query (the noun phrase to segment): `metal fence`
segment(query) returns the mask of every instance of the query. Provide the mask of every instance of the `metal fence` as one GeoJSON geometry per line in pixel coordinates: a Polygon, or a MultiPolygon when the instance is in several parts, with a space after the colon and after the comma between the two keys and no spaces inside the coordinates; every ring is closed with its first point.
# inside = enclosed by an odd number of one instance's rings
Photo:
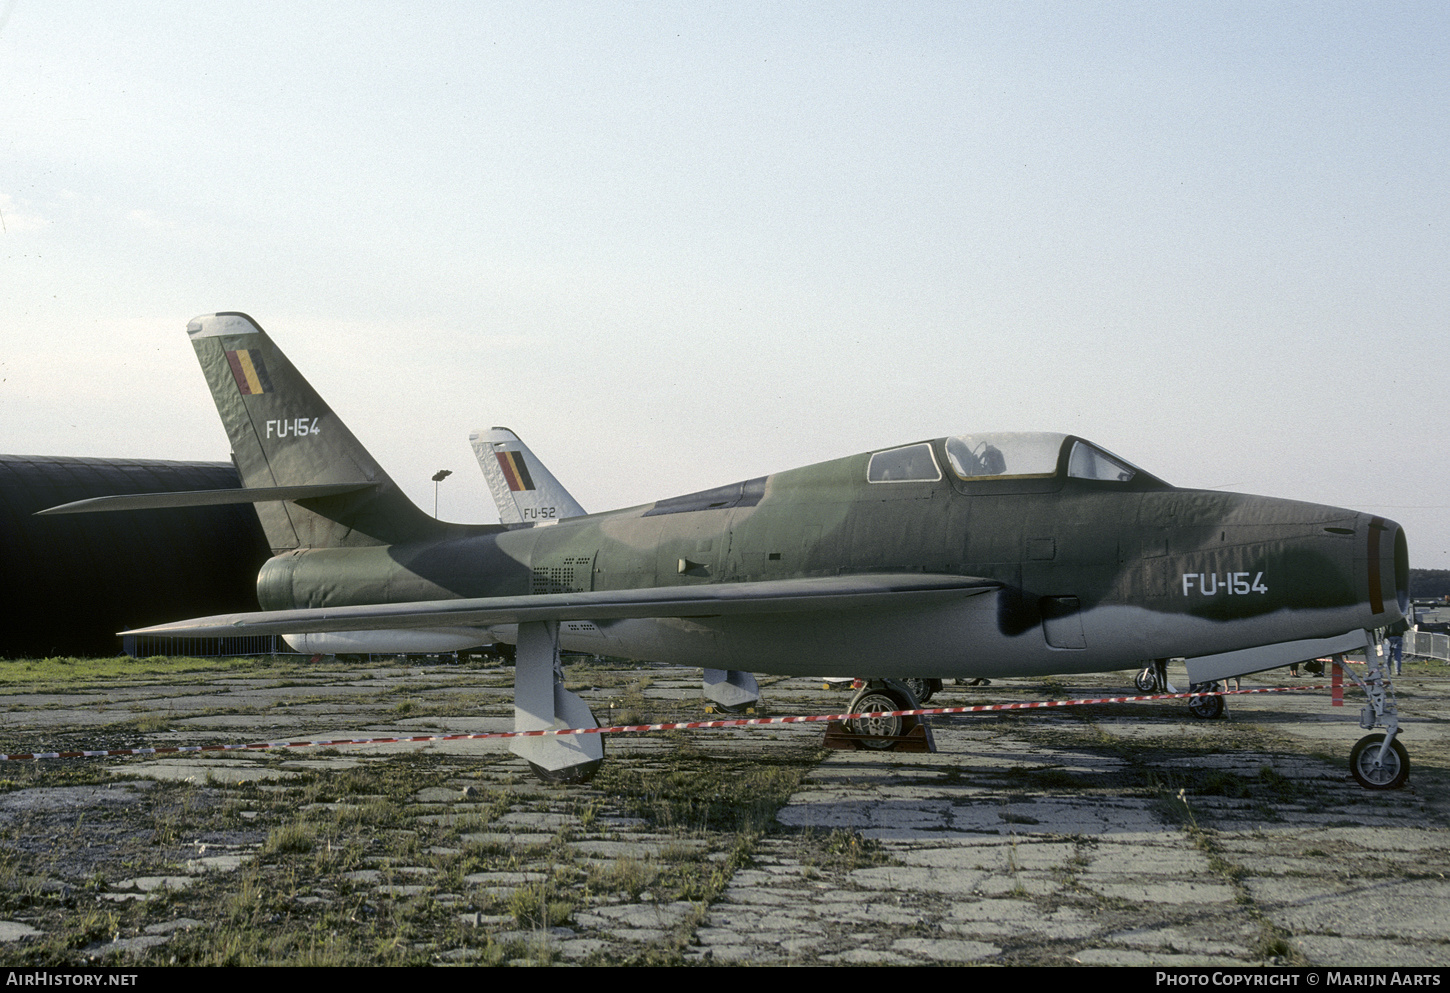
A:
{"type": "Polygon", "coordinates": [[[280,636],[242,636],[219,638],[195,638],[123,635],[123,652],[132,657],[223,657],[296,654],[280,636]]]}
{"type": "Polygon", "coordinates": [[[1435,659],[1450,662],[1450,634],[1408,631],[1404,635],[1404,655],[1435,659]]]}

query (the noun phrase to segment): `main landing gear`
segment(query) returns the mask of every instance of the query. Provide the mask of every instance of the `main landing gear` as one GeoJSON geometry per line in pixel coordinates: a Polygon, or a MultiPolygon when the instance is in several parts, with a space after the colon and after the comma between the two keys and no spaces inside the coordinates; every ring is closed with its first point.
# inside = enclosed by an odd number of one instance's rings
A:
{"type": "Polygon", "coordinates": [[[1190,712],[1196,717],[1203,719],[1216,719],[1223,715],[1225,708],[1223,697],[1217,694],[1223,689],[1223,683],[1215,682],[1199,683],[1190,685],[1190,692],[1198,695],[1190,696],[1188,704],[1190,712]]]}
{"type": "Polygon", "coordinates": [[[855,696],[850,705],[850,712],[867,714],[851,721],[852,733],[868,736],[873,739],[862,742],[869,748],[876,749],[890,748],[893,743],[892,739],[902,735],[905,718],[887,713],[868,713],[915,709],[915,703],[907,700],[905,694],[883,688],[874,690],[868,686],[855,696]]]}
{"type": "Polygon", "coordinates": [[[920,705],[924,705],[938,692],[943,688],[943,680],[935,678],[908,678],[899,681],[911,691],[920,705]]]}
{"type": "MultiPolygon", "coordinates": [[[[1188,699],[1188,707],[1191,714],[1200,719],[1217,719],[1225,713],[1224,697],[1218,695],[1225,685],[1215,681],[1190,684],[1189,692],[1195,694],[1188,699]]],[[[1154,659],[1135,676],[1134,684],[1141,693],[1179,692],[1167,679],[1167,658],[1154,659]]]]}
{"type": "MultiPolygon", "coordinates": [[[[836,742],[828,729],[827,747],[863,747],[874,750],[935,751],[929,728],[919,717],[891,715],[892,711],[920,709],[921,704],[906,680],[869,680],[854,696],[850,705],[850,712],[865,715],[848,721],[849,734],[838,736],[843,740],[836,742]]],[[[833,723],[832,728],[840,727],[833,723]]]]}

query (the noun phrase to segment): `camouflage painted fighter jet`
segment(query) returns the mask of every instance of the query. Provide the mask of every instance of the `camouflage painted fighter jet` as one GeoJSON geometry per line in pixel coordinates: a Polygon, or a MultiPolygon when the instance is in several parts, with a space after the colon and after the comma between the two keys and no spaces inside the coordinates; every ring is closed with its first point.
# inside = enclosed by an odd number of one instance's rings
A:
{"type": "MultiPolygon", "coordinates": [[[[1327,506],[1221,492],[1179,489],[1077,436],[1042,433],[956,435],[872,451],[617,511],[563,519],[553,526],[449,524],[429,517],[409,501],[255,322],[242,313],[220,313],[193,319],[187,330],[230,438],[246,491],[108,498],[74,510],[254,501],[275,554],[258,575],[260,612],[198,619],[143,629],[156,635],[331,634],[363,643],[396,637],[516,642],[515,727],[595,726],[586,705],[561,685],[558,648],[704,667],[793,675],[845,670],[873,680],[856,702],[913,704],[902,677],[1002,677],[1119,670],[1146,659],[1186,656],[1195,683],[1358,648],[1375,657],[1376,632],[1399,620],[1407,607],[1408,561],[1403,530],[1385,518],[1327,506]]],[[[1388,727],[1357,745],[1351,768],[1365,785],[1398,786],[1408,769],[1387,684],[1373,683],[1362,725],[1388,727]]],[[[518,738],[512,748],[546,777],[565,781],[590,776],[604,756],[601,735],[518,738]]],[[[889,729],[888,722],[866,719],[861,730],[889,729]]]]}

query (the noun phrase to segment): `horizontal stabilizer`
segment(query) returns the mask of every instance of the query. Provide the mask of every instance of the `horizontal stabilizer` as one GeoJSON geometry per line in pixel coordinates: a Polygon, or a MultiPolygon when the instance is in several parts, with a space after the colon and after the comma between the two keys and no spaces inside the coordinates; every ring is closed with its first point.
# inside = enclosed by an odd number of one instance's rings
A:
{"type": "Polygon", "coordinates": [[[81,500],[38,511],[35,516],[224,505],[293,500],[341,495],[376,488],[378,483],[340,483],[326,484],[187,491],[177,492],[112,495],[81,500]]]}
{"type": "Polygon", "coordinates": [[[298,609],[222,615],[164,624],[123,633],[165,636],[211,637],[389,629],[481,626],[555,620],[606,620],[638,618],[733,616],[856,609],[925,607],[993,590],[1000,584],[982,578],[913,574],[873,574],[703,585],[367,605],[298,609]]]}

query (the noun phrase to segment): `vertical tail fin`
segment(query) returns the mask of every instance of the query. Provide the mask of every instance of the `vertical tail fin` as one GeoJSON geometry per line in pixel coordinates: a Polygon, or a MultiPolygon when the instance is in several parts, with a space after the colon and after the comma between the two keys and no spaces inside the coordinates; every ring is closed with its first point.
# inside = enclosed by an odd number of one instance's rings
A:
{"type": "Polygon", "coordinates": [[[363,491],[283,502],[257,503],[258,513],[274,552],[300,547],[327,547],[386,544],[443,533],[449,528],[428,517],[403,494],[256,322],[243,313],[224,312],[193,319],[186,328],[229,438],[244,487],[251,488],[338,484],[373,484],[363,491]]]}
{"type": "Polygon", "coordinates": [[[547,523],[569,517],[583,516],[586,512],[513,431],[503,427],[494,427],[486,431],[477,429],[470,433],[469,439],[496,503],[501,523],[547,523]]]}

